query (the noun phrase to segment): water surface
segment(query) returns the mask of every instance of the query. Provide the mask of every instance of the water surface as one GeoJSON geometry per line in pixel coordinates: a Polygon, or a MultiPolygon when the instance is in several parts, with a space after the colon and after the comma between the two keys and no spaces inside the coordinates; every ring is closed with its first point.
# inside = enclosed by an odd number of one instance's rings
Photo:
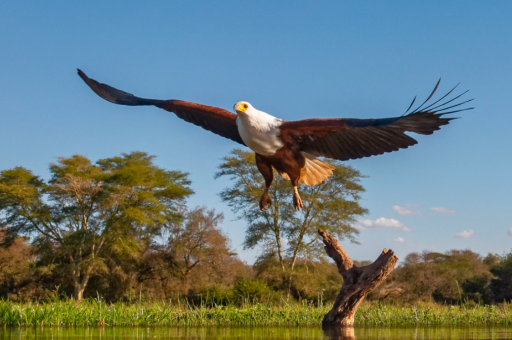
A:
{"type": "Polygon", "coordinates": [[[378,328],[358,327],[350,329],[336,329],[324,330],[320,327],[265,327],[260,327],[106,327],[102,328],[68,327],[57,328],[21,327],[4,328],[0,330],[0,339],[66,339],[70,340],[91,339],[172,339],[186,340],[197,339],[249,339],[253,340],[282,339],[309,339],[378,340],[393,339],[401,340],[442,339],[512,339],[512,327],[424,327],[392,328],[384,327],[378,328]]]}

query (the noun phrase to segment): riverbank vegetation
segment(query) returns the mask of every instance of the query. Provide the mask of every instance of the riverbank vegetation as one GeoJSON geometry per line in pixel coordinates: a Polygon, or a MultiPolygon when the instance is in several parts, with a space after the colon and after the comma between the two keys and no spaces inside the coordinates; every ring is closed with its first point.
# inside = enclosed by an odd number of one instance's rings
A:
{"type": "MultiPolygon", "coordinates": [[[[187,305],[187,301],[149,304],[126,304],[122,303],[108,304],[91,298],[81,303],[72,300],[41,303],[16,303],[0,300],[0,325],[11,326],[176,326],[254,326],[258,325],[275,326],[320,325],[322,318],[330,307],[293,303],[295,304],[277,306],[258,303],[247,303],[240,306],[218,306],[212,307],[187,305]]],[[[374,303],[363,303],[356,315],[355,324],[367,326],[398,326],[421,325],[439,326],[466,325],[512,325],[512,307],[509,303],[498,306],[454,306],[430,305],[402,307],[374,303]]]]}

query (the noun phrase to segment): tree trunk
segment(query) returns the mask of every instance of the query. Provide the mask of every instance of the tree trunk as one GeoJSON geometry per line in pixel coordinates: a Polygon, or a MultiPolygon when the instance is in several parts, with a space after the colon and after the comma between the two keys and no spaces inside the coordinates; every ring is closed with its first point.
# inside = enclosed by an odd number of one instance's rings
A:
{"type": "Polygon", "coordinates": [[[353,262],[337,240],[324,231],[319,228],[318,232],[323,239],[327,255],[331,257],[335,262],[344,281],[341,289],[335,301],[333,308],[324,317],[322,324],[324,326],[336,325],[341,326],[353,326],[354,322],[354,318],[357,308],[367,295],[383,282],[392,271],[398,260],[393,251],[384,249],[376,261],[369,265],[360,267],[355,266],[353,262]]]}
{"type": "Polygon", "coordinates": [[[83,294],[85,289],[85,285],[78,284],[80,285],[74,285],[74,299],[77,301],[82,301],[83,297],[83,294]]]}
{"type": "Polygon", "coordinates": [[[90,277],[89,271],[88,273],[87,271],[81,279],[79,274],[75,276],[74,281],[74,299],[77,301],[82,301],[84,291],[90,277]]]}

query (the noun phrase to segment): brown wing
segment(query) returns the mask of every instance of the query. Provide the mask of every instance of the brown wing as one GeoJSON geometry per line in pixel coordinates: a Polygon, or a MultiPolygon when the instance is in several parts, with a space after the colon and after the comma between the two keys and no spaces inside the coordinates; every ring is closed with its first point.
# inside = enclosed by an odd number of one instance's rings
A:
{"type": "Polygon", "coordinates": [[[468,102],[473,99],[451,106],[446,105],[462,96],[466,92],[444,103],[434,106],[449,95],[457,86],[440,99],[425,108],[421,109],[432,97],[439,85],[439,81],[434,90],[424,103],[407,115],[415,100],[404,115],[400,117],[381,119],[346,119],[342,118],[324,119],[311,119],[286,122],[281,125],[281,137],[287,145],[297,147],[301,150],[316,156],[326,157],[341,160],[357,159],[399,150],[417,144],[416,140],[405,133],[412,132],[427,135],[431,134],[442,126],[448,124],[453,118],[445,118],[444,115],[451,113],[472,109],[468,108],[446,112],[445,111],[468,102]]]}
{"type": "Polygon", "coordinates": [[[78,74],[94,92],[102,98],[110,102],[123,105],[135,106],[152,105],[174,113],[180,118],[186,121],[194,124],[223,137],[230,139],[241,144],[245,145],[238,132],[236,121],[237,116],[229,111],[220,108],[198,104],[190,102],[177,100],[162,100],[146,99],[137,97],[132,94],[122,91],[108,85],[100,83],[87,77],[85,73],[78,69],[78,74]]]}

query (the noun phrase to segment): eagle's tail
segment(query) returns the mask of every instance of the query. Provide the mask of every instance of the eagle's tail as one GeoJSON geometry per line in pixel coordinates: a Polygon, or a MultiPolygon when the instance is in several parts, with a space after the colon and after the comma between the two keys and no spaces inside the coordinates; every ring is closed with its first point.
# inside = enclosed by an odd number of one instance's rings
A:
{"type": "MultiPolygon", "coordinates": [[[[305,165],[301,168],[301,172],[299,181],[304,184],[309,186],[313,186],[319,184],[323,182],[333,175],[332,171],[336,168],[329,164],[320,161],[313,156],[305,152],[301,152],[305,159],[305,165]]],[[[289,176],[285,173],[280,173],[285,179],[290,180],[289,176]]]]}

